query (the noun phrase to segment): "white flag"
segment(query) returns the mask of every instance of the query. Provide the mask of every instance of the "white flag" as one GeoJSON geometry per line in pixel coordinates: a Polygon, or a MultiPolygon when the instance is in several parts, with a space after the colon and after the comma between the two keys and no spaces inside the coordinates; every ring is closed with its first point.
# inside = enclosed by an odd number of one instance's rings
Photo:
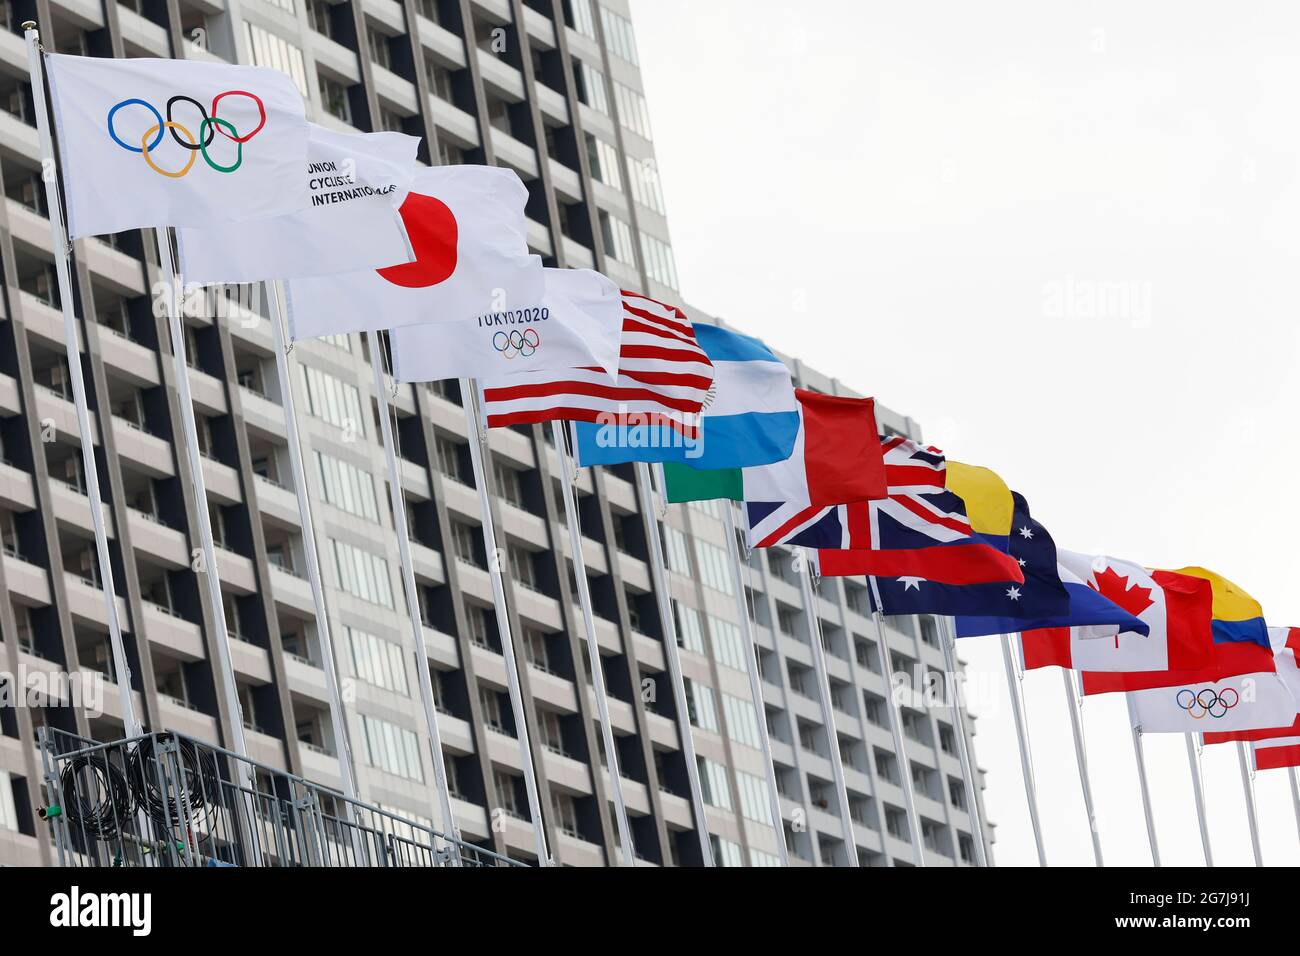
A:
{"type": "Polygon", "coordinates": [[[587,367],[603,369],[612,383],[616,380],[623,319],[622,296],[615,282],[591,270],[544,269],[545,293],[539,303],[481,315],[397,328],[390,330],[395,377],[400,383],[465,377],[480,378],[488,382],[519,372],[587,367]]]}
{"type": "Polygon", "coordinates": [[[303,276],[314,276],[407,263],[415,258],[398,210],[409,190],[415,167],[419,138],[395,132],[356,134],[336,132],[310,123],[307,162],[301,171],[311,200],[308,208],[290,215],[244,223],[215,223],[207,227],[177,229],[182,279],[191,283],[243,283],[303,276]]]}
{"type": "Polygon", "coordinates": [[[415,260],[394,267],[287,280],[285,284],[290,335],[294,340],[358,331],[375,331],[426,322],[453,321],[537,305],[545,294],[541,259],[528,253],[525,211],[527,191],[513,170],[490,166],[456,165],[418,169],[400,212],[415,253],[415,260]]]}
{"type": "Polygon", "coordinates": [[[1232,732],[1289,726],[1295,721],[1297,710],[1295,697],[1277,672],[1258,672],[1228,677],[1216,682],[1183,684],[1128,692],[1128,698],[1134,722],[1145,732],[1163,733],[1202,732],[1232,732]]]}
{"type": "Polygon", "coordinates": [[[68,233],[72,238],[166,225],[205,226],[224,221],[244,221],[283,215],[306,208],[308,201],[302,170],[307,156],[307,124],[302,96],[286,74],[269,68],[166,59],[121,59],[49,54],[45,56],[66,196],[68,233]]]}

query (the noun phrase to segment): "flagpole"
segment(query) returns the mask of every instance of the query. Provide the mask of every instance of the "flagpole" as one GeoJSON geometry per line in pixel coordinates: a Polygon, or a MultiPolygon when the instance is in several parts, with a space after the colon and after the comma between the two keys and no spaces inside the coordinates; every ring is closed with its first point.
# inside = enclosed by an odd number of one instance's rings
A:
{"type": "Polygon", "coordinates": [[[1200,835],[1206,866],[1210,868],[1214,866],[1206,812],[1206,807],[1201,768],[1200,749],[1193,733],[1185,733],[1185,739],[1192,781],[1200,835]]]}
{"type": "Polygon", "coordinates": [[[607,693],[600,650],[596,634],[585,561],[582,549],[579,511],[576,505],[571,464],[565,438],[565,430],[559,420],[551,422],[553,439],[560,466],[562,494],[574,570],[574,576],[582,612],[594,694],[605,748],[620,844],[622,865],[635,867],[635,852],[623,792],[618,754],[608,707],[607,693]]]}
{"type": "Polygon", "coordinates": [[[545,867],[552,865],[546,841],[541,804],[529,737],[516,658],[502,578],[502,551],[497,547],[494,523],[490,503],[483,454],[487,441],[487,431],[480,426],[478,392],[478,383],[473,379],[463,378],[459,380],[466,423],[470,437],[469,445],[474,478],[479,501],[483,540],[487,553],[497,629],[506,671],[507,687],[512,709],[539,865],[545,867]]]}
{"type": "Polygon", "coordinates": [[[739,560],[736,528],[733,502],[724,499],[719,501],[724,514],[728,558],[732,568],[734,585],[736,589],[742,636],[746,646],[746,662],[752,702],[755,709],[761,749],[766,772],[770,811],[780,860],[783,867],[789,867],[788,849],[785,841],[784,824],[762,693],[757,646],[749,614],[744,575],[739,560]]]}
{"type": "Polygon", "coordinates": [[[679,733],[703,862],[708,868],[715,865],[709,835],[680,662],[676,629],[664,560],[659,524],[654,507],[649,466],[644,462],[636,462],[637,494],[647,535],[651,576],[661,623],[665,657],[673,693],[679,733]]]}
{"type": "Polygon", "coordinates": [[[1001,641],[1004,666],[1009,688],[1013,717],[1016,731],[1025,792],[1039,865],[1046,868],[1047,863],[1042,835],[1025,713],[1020,695],[1019,680],[1014,663],[1010,634],[1001,634],[1001,641]]]}
{"type": "Polygon", "coordinates": [[[987,867],[988,863],[983,822],[979,806],[974,766],[970,755],[966,733],[965,718],[957,677],[956,643],[955,630],[951,617],[937,618],[944,622],[944,635],[941,641],[950,689],[950,705],[958,747],[958,755],[963,774],[968,806],[967,812],[972,822],[973,836],[976,842],[976,857],[978,866],[987,867]]]}
{"type": "Polygon", "coordinates": [[[1247,743],[1238,740],[1237,748],[1247,812],[1247,816],[1255,865],[1259,868],[1263,866],[1256,805],[1250,762],[1247,755],[1247,743]]]}
{"type": "MultiPolygon", "coordinates": [[[[815,595],[812,585],[812,559],[806,548],[801,554],[803,569],[799,575],[803,602],[808,619],[811,650],[818,687],[819,702],[828,742],[833,778],[846,851],[847,865],[854,868],[860,866],[853,821],[849,805],[847,788],[832,704],[822,631],[815,595]]],[[[886,834],[881,829],[882,850],[886,834]]],[[[904,779],[910,779],[910,775],[904,770],[904,779]]],[[[914,838],[919,841],[919,831],[914,838]]]]}
{"type": "MultiPolygon", "coordinates": [[[[166,291],[165,295],[178,397],[179,410],[188,462],[201,548],[202,567],[198,572],[207,588],[219,668],[223,678],[224,693],[232,724],[232,750],[241,757],[248,757],[242,713],[230,647],[201,455],[199,451],[194,409],[190,387],[187,349],[180,309],[180,280],[177,275],[170,232],[166,226],[154,229],[166,291]]],[[[241,773],[246,775],[250,772],[245,762],[240,760],[241,773]]]]}
{"type": "MultiPolygon", "coordinates": [[[[1061,668],[1077,763],[1081,787],[1093,848],[1095,863],[1098,868],[1104,867],[1103,856],[1092,791],[1083,734],[1081,710],[1075,682],[1071,678],[1071,671],[1065,668],[1061,668]]],[[[1022,659],[1023,659],[1023,636],[1020,640],[1022,659]]]]}
{"type": "MultiPolygon", "coordinates": [[[[438,725],[422,619],[417,596],[404,498],[401,485],[389,412],[389,399],[384,383],[383,362],[378,332],[367,332],[375,396],[379,409],[380,426],[386,461],[395,535],[397,540],[405,598],[416,651],[416,669],[434,773],[436,791],[444,834],[456,840],[460,840],[460,831],[453,813],[440,732],[438,725]]],[[[452,843],[454,854],[457,844],[452,843]]]]}
{"type": "MultiPolygon", "coordinates": [[[[891,676],[892,664],[883,622],[883,604],[875,576],[867,575],[874,604],[872,616],[876,635],[877,648],[888,696],[891,730],[897,762],[900,766],[900,778],[912,837],[914,861],[918,867],[926,867],[919,816],[916,806],[910,761],[907,755],[902,731],[901,708],[895,694],[891,676]]],[[[885,835],[882,830],[882,846],[885,835]]]]}
{"type": "Polygon", "coordinates": [[[1293,766],[1288,768],[1288,774],[1293,800],[1293,805],[1296,816],[1297,828],[1297,835],[1300,836],[1300,773],[1298,773],[1297,768],[1293,766]]]}
{"type": "Polygon", "coordinates": [[[1158,842],[1154,822],[1141,735],[1141,728],[1135,721],[1131,697],[1125,694],[1128,708],[1131,731],[1145,820],[1153,863],[1156,868],[1161,866],[1158,842]]]}
{"type": "Polygon", "coordinates": [[[336,661],[322,582],[312,510],[308,494],[293,387],[283,327],[282,290],[279,280],[266,283],[269,293],[269,321],[271,326],[292,477],[298,504],[307,574],[313,595],[320,655],[327,688],[335,751],[339,762],[344,795],[355,801],[358,795],[351,750],[348,741],[345,711],[339,684],[336,661]]]}
{"type": "MultiPolygon", "coordinates": [[[[126,738],[142,735],[142,726],[135,713],[131,687],[131,671],[126,654],[117,607],[115,583],[106,529],[94,447],[94,435],[90,422],[79,346],[69,265],[71,246],[66,234],[45,96],[38,32],[34,21],[25,21],[23,27],[27,49],[42,161],[44,166],[48,213],[64,329],[66,357],[71,381],[91,518],[96,545],[101,587],[105,604],[110,646],[126,738]]],[[[101,413],[98,418],[101,431],[111,426],[109,416],[101,413]]]]}

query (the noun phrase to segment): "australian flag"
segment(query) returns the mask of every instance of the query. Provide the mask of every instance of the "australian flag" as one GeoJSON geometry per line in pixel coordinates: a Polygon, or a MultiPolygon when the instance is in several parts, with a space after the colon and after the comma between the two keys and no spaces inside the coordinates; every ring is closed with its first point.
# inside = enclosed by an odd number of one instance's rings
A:
{"type": "MultiPolygon", "coordinates": [[[[1044,527],[1033,519],[1023,496],[1013,491],[1013,509],[1010,533],[1005,543],[997,542],[1019,566],[1024,580],[960,585],[941,584],[920,577],[910,576],[875,578],[883,613],[892,615],[924,613],[957,616],[974,616],[1001,621],[1008,618],[1041,618],[1063,613],[1069,606],[1068,594],[1058,575],[1056,545],[1044,527]]],[[[1021,629],[1013,626],[982,633],[1002,633],[1021,629]]]]}

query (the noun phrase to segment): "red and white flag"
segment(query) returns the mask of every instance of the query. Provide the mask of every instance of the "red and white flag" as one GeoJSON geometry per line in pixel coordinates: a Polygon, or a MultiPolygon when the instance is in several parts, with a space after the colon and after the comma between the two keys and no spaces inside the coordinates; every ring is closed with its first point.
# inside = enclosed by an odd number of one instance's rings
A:
{"type": "MultiPolygon", "coordinates": [[[[1150,635],[1087,630],[1083,641],[1072,642],[1071,652],[1086,652],[1088,667],[1072,666],[1084,672],[1085,689],[1093,681],[1094,693],[1129,690],[1175,682],[1178,677],[1164,677],[1171,671],[1188,671],[1212,664],[1212,592],[1207,581],[1167,571],[1151,571],[1136,563],[1103,555],[1090,555],[1058,549],[1058,566],[1148,626],[1150,635]]],[[[1026,646],[1039,641],[1032,630],[1025,637],[1026,646]]]]}
{"type": "MultiPolygon", "coordinates": [[[[1164,733],[1233,732],[1275,728],[1294,720],[1297,711],[1296,698],[1276,671],[1270,652],[1252,641],[1220,642],[1215,645],[1216,665],[1199,671],[1183,672],[1180,682],[1127,693],[1134,724],[1146,732],[1164,733]],[[1231,676],[1218,677],[1225,671],[1233,672],[1231,676]]],[[[1089,690],[1085,674],[1085,694],[1089,690]]]]}
{"type": "MultiPolygon", "coordinates": [[[[1284,721],[1275,727],[1231,732],[1206,732],[1204,738],[1206,745],[1238,741],[1252,742],[1257,770],[1288,766],[1300,766],[1300,712],[1288,722],[1284,721]]],[[[1297,654],[1300,650],[1300,628],[1270,627],[1268,631],[1277,675],[1282,681],[1296,700],[1300,702],[1300,670],[1297,666],[1297,654]]]]}
{"type": "Polygon", "coordinates": [[[611,381],[605,369],[594,367],[520,373],[484,381],[484,410],[489,428],[556,420],[601,422],[614,415],[620,422],[633,419],[642,424],[667,425],[693,438],[699,431],[699,416],[713,382],[713,365],[696,340],[692,324],[681,309],[624,290],[622,297],[623,318],[617,380],[611,381]]]}
{"type": "Polygon", "coordinates": [[[527,191],[513,170],[489,166],[455,165],[421,169],[413,177],[411,188],[399,211],[416,258],[392,267],[285,280],[289,331],[293,340],[359,331],[376,331],[407,325],[484,316],[538,304],[545,290],[540,257],[528,253],[525,210],[527,191]]]}

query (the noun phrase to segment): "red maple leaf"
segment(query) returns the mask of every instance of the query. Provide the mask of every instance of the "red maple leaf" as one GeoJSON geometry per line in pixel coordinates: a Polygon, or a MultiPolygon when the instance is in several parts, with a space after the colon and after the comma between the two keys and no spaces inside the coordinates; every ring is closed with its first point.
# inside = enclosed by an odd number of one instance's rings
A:
{"type": "Polygon", "coordinates": [[[1100,594],[1132,615],[1137,617],[1156,603],[1151,599],[1152,589],[1135,585],[1130,587],[1128,578],[1117,573],[1112,568],[1108,567],[1094,574],[1095,582],[1089,585],[1100,594]]]}

